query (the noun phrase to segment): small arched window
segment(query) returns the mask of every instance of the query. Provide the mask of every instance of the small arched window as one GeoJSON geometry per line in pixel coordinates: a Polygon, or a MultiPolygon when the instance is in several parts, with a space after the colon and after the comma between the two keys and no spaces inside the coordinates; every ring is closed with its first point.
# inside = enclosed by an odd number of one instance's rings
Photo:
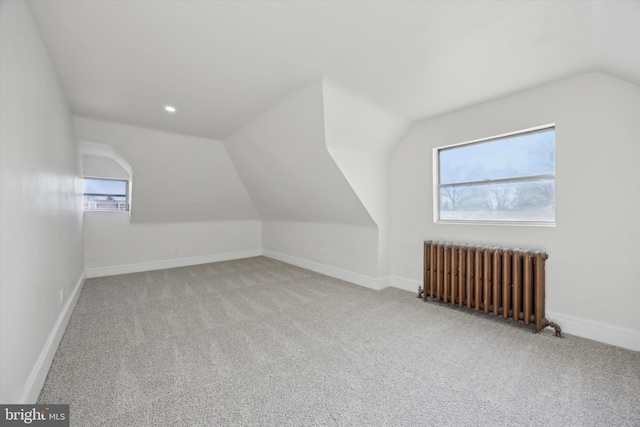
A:
{"type": "Polygon", "coordinates": [[[85,211],[123,211],[130,214],[132,199],[133,173],[131,166],[114,148],[106,144],[84,141],[80,141],[79,144],[82,155],[82,161],[84,177],[83,182],[83,206],[85,211]]]}
{"type": "Polygon", "coordinates": [[[128,180],[85,177],[83,183],[84,190],[83,199],[84,210],[98,210],[102,211],[106,210],[125,211],[129,211],[128,180]]]}

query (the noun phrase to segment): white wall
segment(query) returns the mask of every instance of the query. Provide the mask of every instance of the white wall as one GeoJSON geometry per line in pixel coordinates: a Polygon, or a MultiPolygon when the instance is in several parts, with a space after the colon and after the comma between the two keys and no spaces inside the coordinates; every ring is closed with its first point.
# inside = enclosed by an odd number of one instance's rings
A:
{"type": "MultiPolygon", "coordinates": [[[[261,254],[261,221],[221,141],[183,135],[79,117],[74,117],[77,139],[109,145],[131,166],[133,177],[131,220],[127,212],[85,212],[84,234],[86,267],[88,276],[115,274],[215,261],[261,254]]],[[[85,173],[90,175],[107,173],[118,174],[124,173],[104,158],[97,159],[93,156],[85,156],[85,173]]]]}
{"type": "Polygon", "coordinates": [[[550,254],[547,264],[547,317],[557,321],[567,332],[640,350],[640,215],[640,87],[601,74],[586,74],[418,123],[412,128],[391,156],[391,266],[394,284],[401,286],[413,283],[416,287],[422,279],[422,241],[429,239],[523,247],[545,250],[550,254]],[[553,228],[540,227],[434,224],[432,204],[432,148],[556,122],[557,226],[553,228]]]}
{"type": "Polygon", "coordinates": [[[261,255],[261,221],[219,221],[152,224],[140,223],[130,223],[126,212],[85,212],[84,224],[85,260],[88,277],[127,273],[219,261],[261,255]]]}
{"type": "Polygon", "coordinates": [[[263,247],[266,254],[292,263],[309,262],[303,266],[335,275],[344,270],[374,278],[378,278],[378,229],[371,216],[327,149],[325,134],[323,87],[321,82],[299,90],[225,140],[225,145],[247,188],[263,221],[263,247]]]}
{"type": "Polygon", "coordinates": [[[378,238],[377,251],[377,271],[374,277],[384,277],[389,276],[390,272],[389,234],[390,230],[389,215],[389,174],[388,153],[360,149],[342,148],[328,146],[329,152],[373,219],[377,227],[378,238]]]}
{"type": "Polygon", "coordinates": [[[324,77],[323,82],[323,97],[325,136],[327,149],[364,206],[378,227],[378,270],[375,277],[385,277],[389,275],[389,166],[388,161],[390,152],[400,140],[409,126],[407,121],[353,93],[324,77]]]}
{"type": "Polygon", "coordinates": [[[69,110],[61,88],[26,4],[21,1],[1,1],[0,6],[0,143],[1,199],[0,218],[0,402],[5,403],[34,403],[43,383],[83,281],[83,256],[80,160],[69,110]]]}
{"type": "Polygon", "coordinates": [[[337,223],[370,226],[375,225],[370,216],[330,155],[325,144],[322,83],[299,90],[225,140],[225,145],[260,215],[263,220],[337,223]]]}
{"type": "Polygon", "coordinates": [[[389,284],[378,276],[377,260],[378,252],[378,228],[340,224],[286,221],[264,221],[263,226],[263,251],[264,255],[335,277],[369,287],[379,289],[389,284]]]}

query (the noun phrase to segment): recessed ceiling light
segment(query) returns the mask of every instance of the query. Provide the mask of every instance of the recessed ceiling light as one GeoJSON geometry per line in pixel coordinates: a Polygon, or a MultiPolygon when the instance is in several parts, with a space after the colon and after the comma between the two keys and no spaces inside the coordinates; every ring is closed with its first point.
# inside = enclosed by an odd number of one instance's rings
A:
{"type": "Polygon", "coordinates": [[[176,108],[172,106],[168,105],[164,107],[167,112],[172,113],[176,112],[176,108]]]}

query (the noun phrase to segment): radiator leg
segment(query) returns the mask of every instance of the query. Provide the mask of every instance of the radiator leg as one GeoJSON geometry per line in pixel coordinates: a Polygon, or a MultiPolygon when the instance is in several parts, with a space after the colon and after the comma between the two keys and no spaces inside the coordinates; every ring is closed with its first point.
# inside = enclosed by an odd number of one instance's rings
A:
{"type": "Polygon", "coordinates": [[[558,337],[562,338],[562,330],[560,326],[554,322],[546,321],[545,323],[545,327],[551,327],[555,329],[555,335],[558,337]]]}

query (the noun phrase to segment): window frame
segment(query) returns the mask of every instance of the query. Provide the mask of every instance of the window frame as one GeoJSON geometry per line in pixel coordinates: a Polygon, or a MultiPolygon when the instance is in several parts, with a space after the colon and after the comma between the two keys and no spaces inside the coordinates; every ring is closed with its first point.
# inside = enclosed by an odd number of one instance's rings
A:
{"type": "Polygon", "coordinates": [[[433,221],[437,224],[494,225],[519,226],[532,226],[555,227],[557,222],[557,191],[556,136],[556,123],[551,123],[530,128],[478,139],[434,148],[432,157],[433,165],[433,221]],[[480,144],[530,133],[533,133],[550,129],[554,130],[554,174],[532,175],[477,181],[470,181],[440,184],[440,152],[452,148],[480,144]],[[456,185],[476,185],[512,182],[524,182],[542,179],[552,179],[554,187],[553,196],[553,220],[543,221],[519,220],[458,219],[453,220],[449,219],[441,219],[440,191],[442,187],[450,187],[456,185]]]}
{"type": "MultiPolygon", "coordinates": [[[[131,183],[129,179],[115,178],[109,178],[93,176],[87,176],[83,176],[83,211],[88,212],[125,212],[129,213],[131,208],[130,203],[130,187],[131,183]],[[116,181],[125,183],[125,195],[119,194],[93,193],[84,193],[84,181],[85,179],[105,181],[116,181]],[[84,200],[84,196],[104,196],[125,197],[125,209],[92,209],[87,207],[87,204],[91,202],[89,202],[84,200]]],[[[123,202],[116,202],[118,207],[123,202]]]]}

